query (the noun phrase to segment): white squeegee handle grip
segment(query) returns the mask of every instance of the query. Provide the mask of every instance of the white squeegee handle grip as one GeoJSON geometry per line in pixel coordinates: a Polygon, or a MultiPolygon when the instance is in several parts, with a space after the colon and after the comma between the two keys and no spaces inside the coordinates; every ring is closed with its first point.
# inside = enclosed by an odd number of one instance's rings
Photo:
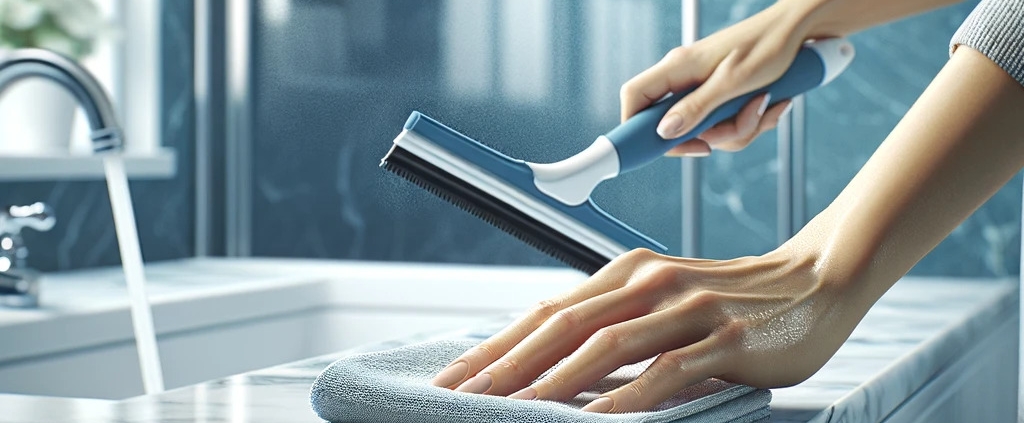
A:
{"type": "Polygon", "coordinates": [[[708,114],[707,118],[686,134],[672,140],[666,140],[657,135],[656,128],[668,109],[696,88],[677,92],[642,111],[606,134],[615,147],[619,160],[619,174],[641,167],[655,160],[680,143],[693,138],[713,126],[736,115],[752,98],[766,92],[771,94],[771,105],[794,97],[831,81],[847,67],[854,57],[854,48],[845,38],[832,38],[804,43],[787,71],[775,82],[726,102],[708,114]]]}

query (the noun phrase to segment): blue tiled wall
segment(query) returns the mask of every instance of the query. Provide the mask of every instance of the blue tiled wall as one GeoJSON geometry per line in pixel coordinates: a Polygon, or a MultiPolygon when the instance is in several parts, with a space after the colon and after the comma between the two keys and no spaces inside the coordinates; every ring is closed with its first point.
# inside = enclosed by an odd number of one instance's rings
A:
{"type": "MultiPolygon", "coordinates": [[[[164,63],[161,102],[161,132],[165,145],[176,150],[179,157],[177,174],[173,179],[153,181],[132,181],[131,185],[143,253],[146,260],[159,260],[186,257],[192,254],[192,149],[192,123],[193,119],[191,94],[192,80],[192,1],[161,1],[161,32],[163,43],[161,54],[164,63]]],[[[50,232],[40,233],[26,230],[23,236],[30,249],[29,266],[40,270],[49,271],[118,264],[119,256],[105,183],[97,181],[0,183],[0,204],[7,205],[44,201],[54,207],[58,223],[50,232]]]]}
{"type": "MultiPolygon", "coordinates": [[[[486,263],[550,264],[554,262],[511,238],[375,166],[411,109],[422,111],[510,155],[536,161],[554,160],[574,153],[617,122],[618,87],[632,75],[653,63],[680,41],[679,1],[473,1],[278,2],[257,0],[256,53],[254,252],[259,255],[486,263]]],[[[946,60],[946,41],[974,3],[969,2],[854,35],[860,59],[838,80],[808,97],[807,217],[813,216],[832,200],[881,141],[946,60]]],[[[769,132],[739,154],[717,153],[702,161],[701,256],[723,258],[765,253],[776,245],[777,150],[774,132],[769,132]]],[[[914,270],[920,274],[998,275],[1016,272],[1019,249],[1020,179],[1013,181],[914,270]]],[[[678,160],[666,160],[601,186],[596,196],[603,207],[679,252],[681,202],[678,160]]],[[[706,36],[771,4],[766,0],[701,1],[701,33],[706,36]]]]}

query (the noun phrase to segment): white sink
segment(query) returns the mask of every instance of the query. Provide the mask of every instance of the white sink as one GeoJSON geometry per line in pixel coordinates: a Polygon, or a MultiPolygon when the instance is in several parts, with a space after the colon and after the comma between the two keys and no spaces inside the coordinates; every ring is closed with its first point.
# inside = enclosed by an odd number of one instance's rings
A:
{"type": "MultiPolygon", "coordinates": [[[[466,327],[525,308],[539,300],[557,294],[584,279],[583,274],[567,269],[354,262],[318,260],[262,259],[189,259],[147,265],[147,291],[151,300],[165,378],[168,389],[336,351],[356,345],[408,336],[416,333],[466,327]]],[[[119,267],[46,275],[41,285],[41,308],[33,310],[0,309],[0,392],[40,395],[117,399],[143,394],[129,317],[127,293],[119,267]]]]}

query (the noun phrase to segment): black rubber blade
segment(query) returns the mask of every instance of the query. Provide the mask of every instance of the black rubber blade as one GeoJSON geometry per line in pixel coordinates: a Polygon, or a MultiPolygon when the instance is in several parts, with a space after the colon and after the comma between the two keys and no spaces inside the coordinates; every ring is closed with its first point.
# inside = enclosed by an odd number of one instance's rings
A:
{"type": "Polygon", "coordinates": [[[608,263],[609,259],[553,228],[539,221],[513,206],[506,203],[396,145],[382,163],[382,167],[414,183],[439,197],[480,218],[545,253],[573,267],[591,275],[608,263]]]}

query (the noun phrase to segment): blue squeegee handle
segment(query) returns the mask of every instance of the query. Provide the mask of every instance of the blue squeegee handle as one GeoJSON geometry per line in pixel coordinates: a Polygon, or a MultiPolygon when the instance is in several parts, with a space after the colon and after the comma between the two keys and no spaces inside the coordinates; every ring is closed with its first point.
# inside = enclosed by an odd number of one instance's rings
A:
{"type": "MultiPolygon", "coordinates": [[[[752,98],[765,92],[771,92],[770,106],[808,91],[826,82],[826,60],[813,48],[804,45],[800,50],[787,71],[776,81],[766,86],[730,100],[715,109],[699,124],[689,132],[674,140],[665,140],[657,134],[656,129],[661,119],[673,105],[697,87],[675,93],[635,115],[605,135],[615,147],[619,158],[619,175],[643,166],[659,158],[676,145],[693,138],[715,125],[736,115],[752,98]]],[[[846,66],[847,62],[840,65],[846,66]]]]}

